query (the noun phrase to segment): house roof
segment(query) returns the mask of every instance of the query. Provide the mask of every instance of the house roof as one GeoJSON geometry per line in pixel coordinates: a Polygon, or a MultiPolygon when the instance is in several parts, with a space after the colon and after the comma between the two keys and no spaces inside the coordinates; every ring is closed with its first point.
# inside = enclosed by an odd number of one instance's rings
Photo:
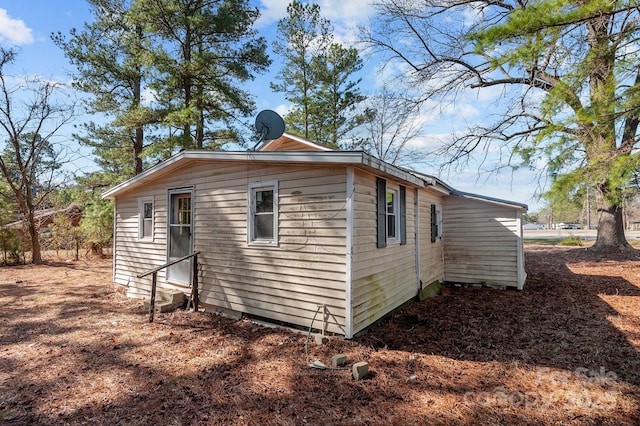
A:
{"type": "Polygon", "coordinates": [[[379,174],[385,175],[415,186],[424,187],[425,183],[423,179],[405,170],[384,162],[362,151],[248,151],[242,152],[218,151],[184,150],[162,162],[155,165],[143,172],[103,193],[102,197],[108,199],[115,199],[118,195],[140,187],[145,184],[189,165],[201,162],[241,162],[262,163],[305,164],[314,165],[350,165],[379,174]]]}
{"type": "Polygon", "coordinates": [[[451,194],[452,195],[470,199],[473,199],[490,203],[497,204],[510,207],[514,207],[519,208],[524,210],[528,210],[528,205],[523,203],[515,202],[487,196],[476,194],[455,190],[453,190],[451,194]]]}
{"type": "Polygon", "coordinates": [[[280,138],[263,142],[257,149],[259,151],[289,151],[293,150],[308,151],[334,151],[333,148],[308,139],[285,132],[280,138]]]}
{"type": "MultiPolygon", "coordinates": [[[[45,225],[52,221],[55,216],[59,214],[64,214],[77,221],[83,216],[83,209],[78,204],[73,203],[62,209],[56,209],[52,208],[40,210],[34,213],[34,219],[37,225],[40,227],[45,225]]],[[[3,228],[16,229],[21,229],[25,221],[24,218],[4,225],[3,228]]]]}
{"type": "Polygon", "coordinates": [[[223,162],[237,162],[324,165],[351,165],[378,174],[394,178],[405,183],[422,188],[427,188],[445,195],[452,195],[501,205],[519,209],[527,210],[527,205],[511,201],[458,191],[448,185],[436,177],[389,164],[373,156],[362,151],[338,151],[292,135],[285,134],[280,138],[273,141],[269,141],[257,151],[218,151],[184,150],[162,162],[155,165],[143,172],[103,193],[102,198],[113,199],[122,194],[140,187],[161,177],[188,166],[196,163],[216,161],[223,162]],[[277,144],[270,144],[277,142],[281,143],[308,144],[310,150],[295,150],[279,149],[277,144]],[[323,147],[323,149],[312,149],[315,147],[323,147]]]}

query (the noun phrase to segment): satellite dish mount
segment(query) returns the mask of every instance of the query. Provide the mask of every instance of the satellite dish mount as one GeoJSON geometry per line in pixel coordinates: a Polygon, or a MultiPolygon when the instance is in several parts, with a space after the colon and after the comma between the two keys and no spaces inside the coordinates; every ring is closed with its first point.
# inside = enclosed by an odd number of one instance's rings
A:
{"type": "Polygon", "coordinates": [[[259,144],[266,140],[271,140],[278,139],[284,133],[285,125],[281,116],[274,111],[270,110],[262,110],[257,116],[255,122],[255,128],[259,135],[259,138],[253,149],[254,151],[259,144]]]}

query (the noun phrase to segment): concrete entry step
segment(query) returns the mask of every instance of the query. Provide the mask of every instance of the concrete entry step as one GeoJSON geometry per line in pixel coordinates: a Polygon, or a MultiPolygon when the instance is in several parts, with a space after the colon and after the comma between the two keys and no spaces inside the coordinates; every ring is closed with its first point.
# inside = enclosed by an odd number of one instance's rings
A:
{"type": "MultiPolygon", "coordinates": [[[[155,311],[163,313],[173,311],[185,305],[186,298],[184,292],[173,290],[164,290],[156,289],[155,311]]],[[[150,298],[144,298],[144,309],[148,312],[150,308],[150,298]]]]}

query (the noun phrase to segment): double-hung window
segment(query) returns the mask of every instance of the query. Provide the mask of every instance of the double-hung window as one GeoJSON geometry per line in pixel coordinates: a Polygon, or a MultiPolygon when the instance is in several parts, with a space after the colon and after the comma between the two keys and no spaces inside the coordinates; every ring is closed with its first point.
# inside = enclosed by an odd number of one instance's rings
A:
{"type": "Polygon", "coordinates": [[[138,199],[139,222],[138,225],[138,240],[153,240],[153,231],[154,205],[154,201],[152,197],[145,198],[138,199]]]}
{"type": "Polygon", "coordinates": [[[398,201],[398,191],[391,189],[387,189],[386,194],[386,200],[387,208],[386,206],[387,232],[387,243],[393,243],[398,241],[399,220],[398,201]]]}
{"type": "Polygon", "coordinates": [[[431,242],[434,243],[442,239],[442,208],[434,204],[431,204],[431,242]]]}
{"type": "Polygon", "coordinates": [[[376,184],[377,204],[376,202],[377,218],[377,247],[381,248],[393,243],[406,244],[406,187],[401,185],[395,186],[388,186],[386,180],[382,178],[377,178],[376,184]]]}
{"type": "Polygon", "coordinates": [[[248,243],[259,245],[277,245],[278,239],[278,188],[277,181],[268,182],[250,183],[248,190],[249,203],[248,216],[248,243]]]}

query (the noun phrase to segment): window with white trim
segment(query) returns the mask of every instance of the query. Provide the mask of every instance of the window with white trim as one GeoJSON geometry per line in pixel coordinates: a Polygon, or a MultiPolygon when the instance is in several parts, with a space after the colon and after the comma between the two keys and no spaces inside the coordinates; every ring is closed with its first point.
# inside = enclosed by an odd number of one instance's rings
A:
{"type": "Polygon", "coordinates": [[[399,220],[400,218],[398,206],[398,191],[394,189],[387,188],[386,195],[386,208],[387,230],[387,239],[388,243],[394,243],[399,241],[399,220]]]}
{"type": "Polygon", "coordinates": [[[436,208],[436,227],[437,225],[436,235],[438,239],[442,239],[443,230],[442,227],[442,209],[439,205],[436,208]]]}
{"type": "Polygon", "coordinates": [[[402,185],[388,188],[386,179],[376,177],[376,246],[379,248],[385,248],[390,243],[398,243],[402,245],[406,244],[406,187],[402,185]]]}
{"type": "Polygon", "coordinates": [[[146,197],[138,200],[139,223],[138,238],[140,240],[153,240],[154,216],[154,201],[153,197],[146,197]]]}
{"type": "Polygon", "coordinates": [[[258,182],[249,184],[248,193],[249,202],[248,215],[248,243],[259,245],[277,245],[278,241],[278,184],[276,180],[269,182],[258,182]]]}
{"type": "Polygon", "coordinates": [[[431,242],[434,243],[442,239],[442,207],[435,204],[431,204],[431,242]]]}

